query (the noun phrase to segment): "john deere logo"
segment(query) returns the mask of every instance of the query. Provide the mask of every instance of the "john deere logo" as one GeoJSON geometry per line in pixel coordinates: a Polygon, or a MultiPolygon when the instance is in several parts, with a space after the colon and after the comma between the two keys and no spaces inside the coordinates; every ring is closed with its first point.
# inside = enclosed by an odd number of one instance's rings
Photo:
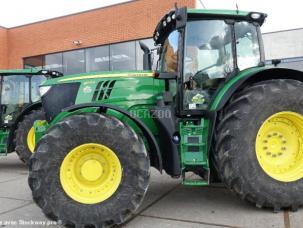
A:
{"type": "Polygon", "coordinates": [[[86,93],[91,93],[92,92],[92,88],[90,86],[86,86],[83,88],[83,92],[86,93]]]}
{"type": "Polygon", "coordinates": [[[197,94],[192,98],[192,102],[196,104],[203,104],[205,101],[205,99],[203,95],[201,94],[197,94]]]}

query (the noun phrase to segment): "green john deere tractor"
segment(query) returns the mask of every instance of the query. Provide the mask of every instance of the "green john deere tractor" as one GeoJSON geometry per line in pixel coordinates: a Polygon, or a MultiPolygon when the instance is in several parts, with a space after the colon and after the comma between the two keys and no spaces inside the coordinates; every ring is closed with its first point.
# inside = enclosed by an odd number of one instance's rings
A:
{"type": "Polygon", "coordinates": [[[35,148],[35,137],[33,125],[35,120],[45,119],[40,100],[39,89],[39,85],[46,80],[48,76],[58,76],[59,72],[54,72],[37,69],[26,69],[22,70],[18,69],[19,70],[0,70],[0,128],[0,155],[4,155],[16,151],[19,157],[24,163],[28,164],[29,159],[35,148]]]}
{"type": "MultiPolygon", "coordinates": [[[[150,165],[175,178],[180,177],[184,185],[204,186],[219,180],[242,198],[251,202],[258,207],[267,207],[275,209],[290,208],[294,210],[303,204],[303,97],[303,73],[295,70],[265,67],[263,47],[260,28],[266,17],[264,13],[221,10],[204,10],[180,8],[167,13],[158,24],[154,33],[154,39],[159,48],[160,58],[157,71],[119,72],[104,72],[66,76],[46,81],[40,88],[46,121],[36,121],[34,125],[37,145],[30,161],[29,183],[36,203],[48,217],[76,227],[101,227],[124,223],[141,203],[149,186],[150,165]]],[[[144,65],[146,69],[150,68],[151,53],[145,45],[141,44],[144,53],[144,65]]]]}

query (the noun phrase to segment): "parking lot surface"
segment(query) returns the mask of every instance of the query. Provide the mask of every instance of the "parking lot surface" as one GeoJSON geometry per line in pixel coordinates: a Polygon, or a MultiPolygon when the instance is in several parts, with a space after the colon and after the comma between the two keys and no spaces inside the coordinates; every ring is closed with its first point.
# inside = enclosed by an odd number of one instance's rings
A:
{"type": "MultiPolygon", "coordinates": [[[[126,224],[120,227],[135,228],[151,228],[158,227],[165,228],[169,227],[173,228],[178,227],[187,228],[204,227],[208,228],[223,227],[232,227],[273,228],[277,227],[294,228],[303,228],[303,208],[296,212],[282,211],[278,213],[274,213],[270,210],[258,209],[235,196],[221,185],[206,187],[188,187],[180,185],[180,180],[173,179],[166,175],[161,175],[153,168],[152,173],[150,186],[143,203],[137,212],[126,224]]],[[[36,206],[32,200],[31,193],[27,183],[28,172],[26,166],[19,161],[18,157],[14,154],[11,154],[6,157],[0,157],[0,227],[60,227],[45,218],[40,209],[36,206]]]]}

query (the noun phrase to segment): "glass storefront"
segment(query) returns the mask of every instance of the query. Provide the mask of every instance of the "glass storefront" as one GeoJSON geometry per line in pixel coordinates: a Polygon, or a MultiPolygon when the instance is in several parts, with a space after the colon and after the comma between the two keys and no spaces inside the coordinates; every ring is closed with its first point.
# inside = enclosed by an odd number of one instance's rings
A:
{"type": "Polygon", "coordinates": [[[135,50],[135,42],[123,42],[125,43],[114,44],[110,46],[110,70],[136,70],[136,62],[135,55],[136,57],[135,50]]]}
{"type": "Polygon", "coordinates": [[[45,59],[44,68],[50,70],[50,69],[55,70],[61,72],[63,72],[63,54],[61,53],[57,53],[53,54],[45,55],[45,59]]]}
{"type": "Polygon", "coordinates": [[[109,46],[101,46],[99,47],[95,47],[86,49],[86,70],[87,72],[102,71],[109,71],[110,69],[110,63],[109,50],[109,46]]]}
{"type": "MultiPolygon", "coordinates": [[[[119,70],[143,70],[143,52],[140,47],[139,40],[135,41],[131,41],[114,44],[100,46],[57,53],[24,58],[24,68],[42,67],[43,69],[54,70],[61,72],[66,75],[86,72],[119,70]]],[[[154,43],[152,39],[143,39],[142,41],[150,48],[155,48],[154,43]]],[[[153,68],[156,68],[158,58],[155,52],[153,64],[153,68]]]]}
{"type": "Polygon", "coordinates": [[[80,50],[76,50],[65,52],[63,52],[63,70],[64,74],[68,75],[69,74],[83,73],[86,72],[85,67],[85,62],[86,64],[85,57],[85,50],[83,49],[78,49],[80,50]]]}
{"type": "Polygon", "coordinates": [[[26,58],[24,60],[24,68],[28,69],[29,68],[38,67],[42,67],[44,63],[44,56],[40,55],[41,56],[37,56],[26,58]]]}

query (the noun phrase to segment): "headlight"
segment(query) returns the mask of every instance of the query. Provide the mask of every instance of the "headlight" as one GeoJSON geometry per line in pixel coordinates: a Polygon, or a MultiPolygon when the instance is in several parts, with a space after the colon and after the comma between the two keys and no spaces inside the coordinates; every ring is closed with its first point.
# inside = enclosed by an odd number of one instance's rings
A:
{"type": "Polygon", "coordinates": [[[251,13],[250,17],[255,20],[257,20],[261,18],[261,14],[259,13],[251,13]]]}
{"type": "Polygon", "coordinates": [[[39,87],[39,92],[41,97],[48,92],[51,87],[52,86],[41,86],[43,87],[39,87]]]}

